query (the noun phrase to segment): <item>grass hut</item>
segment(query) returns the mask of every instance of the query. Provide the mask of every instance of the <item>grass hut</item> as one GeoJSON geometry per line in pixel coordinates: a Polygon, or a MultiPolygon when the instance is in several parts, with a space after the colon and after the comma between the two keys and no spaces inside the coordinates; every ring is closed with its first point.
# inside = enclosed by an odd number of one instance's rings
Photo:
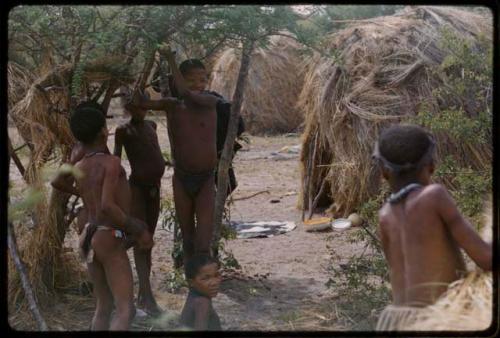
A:
{"type": "MultiPolygon", "coordinates": [[[[245,90],[241,113],[246,125],[246,130],[252,134],[269,134],[295,132],[304,121],[303,112],[296,107],[297,99],[303,84],[303,75],[301,71],[300,45],[291,38],[280,36],[272,36],[268,48],[256,48],[251,58],[251,62],[245,90]]],[[[227,49],[220,54],[213,67],[209,88],[223,95],[226,99],[231,100],[235,89],[241,58],[234,49],[227,49]]]]}
{"type": "MultiPolygon", "coordinates": [[[[316,56],[309,61],[298,106],[305,112],[305,127],[301,157],[302,172],[301,207],[307,209],[316,205],[326,207],[335,216],[345,216],[356,209],[379,189],[379,183],[370,178],[379,177],[370,159],[374,143],[381,130],[389,124],[405,121],[417,115],[424,107],[434,117],[448,106],[436,98],[434,90],[448,86],[445,72],[439,73],[439,67],[451,52],[442,46],[443,27],[460,38],[474,43],[480,39],[492,40],[492,18],[452,7],[409,7],[395,15],[355,21],[348,27],[331,35],[329,41],[329,50],[336,56],[331,58],[316,56]]],[[[491,164],[492,152],[491,146],[478,146],[468,142],[457,144],[444,132],[438,136],[438,155],[455,154],[462,165],[470,166],[476,170],[488,170],[491,164]]],[[[472,105],[466,112],[469,117],[477,116],[479,107],[472,105]]],[[[484,97],[471,102],[491,102],[491,98],[484,97]]],[[[463,76],[463,68],[452,71],[463,76]]]]}

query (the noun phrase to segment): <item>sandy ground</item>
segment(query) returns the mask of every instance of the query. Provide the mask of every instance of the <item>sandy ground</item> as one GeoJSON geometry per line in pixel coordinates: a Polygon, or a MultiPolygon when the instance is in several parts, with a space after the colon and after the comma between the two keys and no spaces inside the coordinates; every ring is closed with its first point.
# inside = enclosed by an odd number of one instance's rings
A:
{"type": "MultiPolygon", "coordinates": [[[[298,134],[272,137],[249,137],[250,141],[236,156],[234,166],[239,185],[233,195],[234,199],[246,197],[258,192],[267,191],[251,198],[235,201],[231,206],[231,221],[292,221],[297,223],[296,229],[288,233],[269,238],[229,240],[225,247],[232,252],[242,267],[242,278],[228,278],[223,281],[220,294],[214,299],[214,306],[220,317],[224,330],[345,330],[335,319],[335,306],[330,302],[335,293],[324,285],[329,277],[327,269],[330,264],[338,264],[357,250],[358,246],[347,241],[346,237],[353,229],[342,232],[308,233],[301,222],[301,213],[296,207],[300,186],[299,155],[285,152],[274,154],[284,147],[301,144],[298,134]],[[334,248],[338,258],[333,263],[330,248],[334,248]],[[265,278],[254,278],[256,274],[268,276],[265,278]],[[280,203],[270,203],[272,199],[277,199],[280,203]]],[[[161,218],[154,237],[156,244],[153,253],[152,285],[159,305],[175,318],[180,314],[187,291],[185,287],[174,293],[166,292],[166,280],[173,269],[171,256],[172,244],[172,233],[160,228],[161,218]]],[[[68,327],[62,322],[54,328],[61,330],[86,330],[93,315],[93,298],[88,296],[84,306],[74,310],[70,304],[61,304],[60,311],[73,312],[80,319],[68,327]]],[[[167,169],[162,180],[162,198],[172,198],[171,178],[173,169],[167,169]]],[[[158,122],[160,144],[163,150],[169,150],[165,121],[160,117],[152,117],[158,122]]],[[[15,196],[23,187],[22,180],[12,162],[10,176],[14,184],[11,194],[15,196]]],[[[72,228],[66,239],[65,246],[76,250],[76,232],[72,228]]],[[[124,118],[118,117],[107,123],[112,134],[117,124],[125,122],[124,118]]],[[[9,132],[15,147],[22,144],[13,128],[9,132]]],[[[152,324],[134,324],[133,328],[141,330],[154,329],[152,324]]],[[[128,161],[124,158],[123,163],[127,173],[131,173],[128,161]]],[[[114,138],[111,134],[108,145],[113,149],[114,138]]],[[[135,286],[137,291],[137,279],[134,270],[135,286]]],[[[133,266],[133,256],[130,251],[129,255],[133,266]]],[[[168,328],[160,322],[157,326],[168,328]]]]}

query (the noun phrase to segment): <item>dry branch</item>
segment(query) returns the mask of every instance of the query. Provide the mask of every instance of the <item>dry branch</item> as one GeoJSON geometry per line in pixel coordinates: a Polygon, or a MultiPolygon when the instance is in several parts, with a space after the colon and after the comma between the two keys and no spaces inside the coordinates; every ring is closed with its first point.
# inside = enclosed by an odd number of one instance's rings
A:
{"type": "Polygon", "coordinates": [[[21,280],[22,286],[23,289],[29,304],[30,311],[32,312],[33,316],[37,323],[40,330],[43,331],[47,331],[48,329],[47,325],[43,317],[40,312],[37,302],[36,297],[34,293],[24,265],[18,253],[17,245],[15,235],[13,231],[13,226],[10,222],[7,224],[8,232],[8,245],[10,254],[21,280]]]}

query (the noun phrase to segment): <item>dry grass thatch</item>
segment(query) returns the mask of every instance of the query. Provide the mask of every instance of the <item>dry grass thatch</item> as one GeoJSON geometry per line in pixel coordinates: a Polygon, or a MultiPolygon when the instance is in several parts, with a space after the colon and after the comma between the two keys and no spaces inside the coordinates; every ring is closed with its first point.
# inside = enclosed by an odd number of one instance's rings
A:
{"type": "MultiPolygon", "coordinates": [[[[426,105],[432,114],[439,114],[439,105],[432,93],[433,89],[443,85],[444,80],[433,75],[431,69],[439,65],[448,53],[440,47],[441,29],[446,25],[461,38],[474,39],[483,33],[491,40],[492,21],[478,14],[449,7],[409,7],[400,14],[356,22],[349,27],[331,35],[331,50],[339,55],[338,59],[316,56],[309,61],[308,68],[300,98],[299,105],[306,115],[305,128],[301,158],[303,169],[302,208],[308,208],[313,196],[318,196],[335,216],[345,216],[354,210],[378,189],[369,178],[376,173],[370,160],[373,145],[381,129],[389,124],[416,115],[422,104],[426,105]],[[318,194],[323,184],[323,194],[318,194]]],[[[488,169],[492,158],[491,147],[476,147],[469,144],[454,144],[444,135],[438,135],[438,154],[457,154],[463,163],[481,170],[488,169]]]]}
{"type": "MultiPolygon", "coordinates": [[[[296,106],[297,99],[303,82],[303,75],[300,67],[301,61],[299,44],[290,38],[281,36],[273,36],[267,49],[257,48],[252,55],[244,96],[241,113],[246,125],[246,130],[253,134],[259,134],[289,132],[295,131],[301,124],[304,118],[302,113],[296,106]]],[[[220,54],[212,69],[212,76],[209,86],[210,90],[216,91],[231,101],[234,92],[239,70],[241,56],[233,49],[227,49],[220,54]]]]}

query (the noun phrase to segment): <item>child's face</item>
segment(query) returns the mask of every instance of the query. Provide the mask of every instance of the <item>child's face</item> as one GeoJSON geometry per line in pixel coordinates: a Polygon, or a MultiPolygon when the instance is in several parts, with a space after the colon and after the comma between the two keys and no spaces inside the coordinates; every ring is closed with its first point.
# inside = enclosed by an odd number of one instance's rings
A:
{"type": "Polygon", "coordinates": [[[208,76],[206,70],[205,70],[201,68],[196,68],[189,70],[185,75],[184,73],[184,78],[186,82],[189,89],[189,90],[196,91],[201,91],[205,90],[208,83],[208,76]]]}
{"type": "Polygon", "coordinates": [[[194,278],[190,280],[190,286],[202,294],[211,298],[215,297],[217,295],[221,281],[221,278],[218,267],[216,263],[212,263],[204,266],[199,270],[198,274],[194,278]]]}

